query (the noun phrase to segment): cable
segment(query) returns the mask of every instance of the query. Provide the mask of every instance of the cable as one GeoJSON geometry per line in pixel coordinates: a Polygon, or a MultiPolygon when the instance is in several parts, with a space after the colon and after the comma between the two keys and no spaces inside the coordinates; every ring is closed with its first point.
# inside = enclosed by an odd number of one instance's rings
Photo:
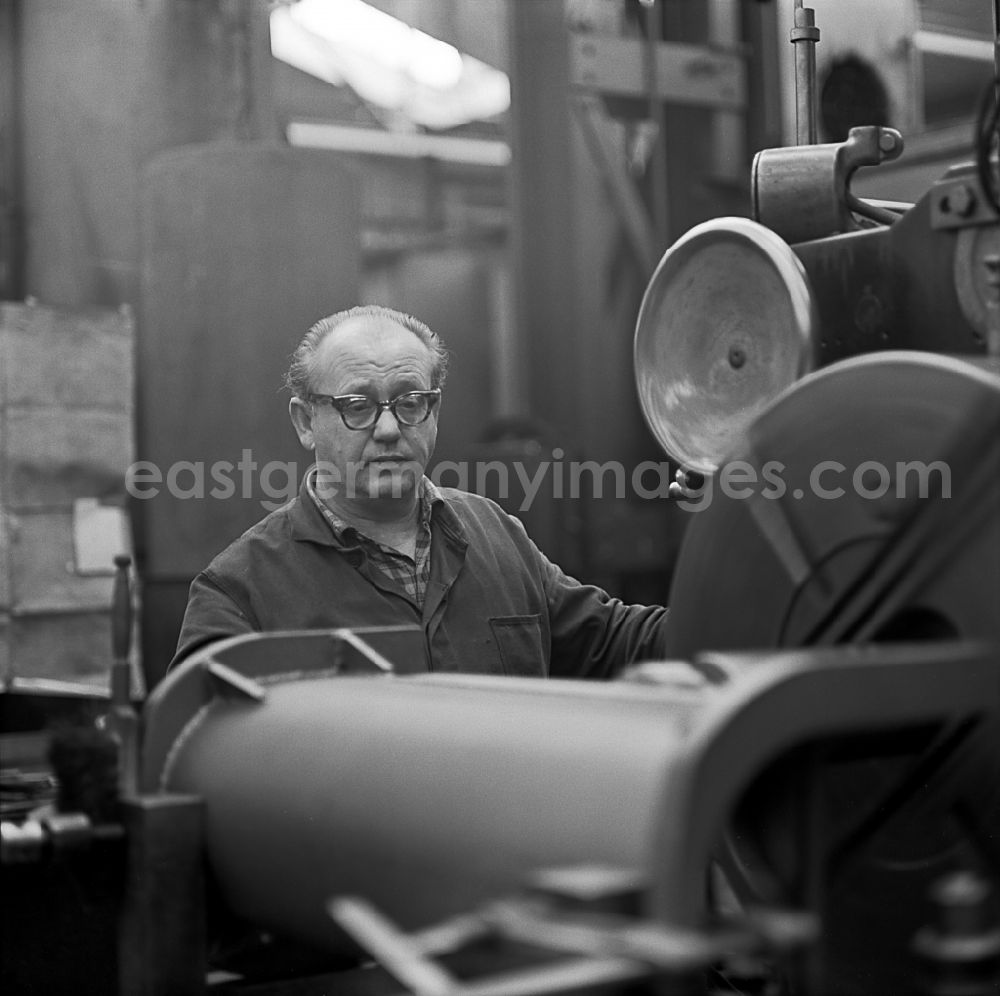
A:
{"type": "Polygon", "coordinates": [[[885,225],[890,225],[899,219],[900,213],[873,202],[861,199],[848,190],[846,194],[847,205],[852,212],[885,225]]]}
{"type": "Polygon", "coordinates": [[[974,139],[977,172],[981,188],[987,200],[995,213],[1000,216],[1000,193],[994,176],[991,162],[993,145],[997,138],[997,130],[1000,123],[1000,101],[997,97],[998,80],[991,79],[985,89],[980,101],[976,119],[974,139]]]}

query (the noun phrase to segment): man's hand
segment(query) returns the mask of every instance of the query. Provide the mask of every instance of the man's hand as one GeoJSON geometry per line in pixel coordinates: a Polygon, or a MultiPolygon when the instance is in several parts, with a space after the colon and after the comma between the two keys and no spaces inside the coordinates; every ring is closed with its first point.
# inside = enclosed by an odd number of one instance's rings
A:
{"type": "Polygon", "coordinates": [[[706,482],[703,475],[695,471],[687,470],[682,467],[675,472],[675,480],[670,485],[668,491],[669,497],[676,500],[693,500],[699,498],[706,482]]]}

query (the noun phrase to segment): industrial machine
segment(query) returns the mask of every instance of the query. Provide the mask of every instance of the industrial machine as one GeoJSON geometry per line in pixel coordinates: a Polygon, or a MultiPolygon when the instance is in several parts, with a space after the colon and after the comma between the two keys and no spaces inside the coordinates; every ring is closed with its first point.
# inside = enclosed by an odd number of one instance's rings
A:
{"type": "MultiPolygon", "coordinates": [[[[915,205],[862,201],[849,191],[853,170],[899,155],[901,136],[881,126],[855,129],[845,142],[817,146],[806,92],[799,147],[761,151],[753,165],[754,219],[718,219],[695,228],[666,252],[645,294],[635,334],[636,384],[649,427],[684,469],[677,493],[692,514],[671,591],[672,652],[605,684],[416,673],[418,632],[402,629],[276,633],[233,638],[201,650],[157,687],[137,715],[127,694],[128,564],[120,564],[115,686],[100,726],[55,738],[60,803],[3,826],[4,925],[3,980],[19,992],[157,994],[388,994],[510,996],[581,992],[707,994],[995,993],[1000,982],[1000,222],[996,154],[997,99],[985,97],[968,166],[950,171],[915,205]]],[[[799,4],[793,33],[807,92],[815,24],[799,4]]]]}

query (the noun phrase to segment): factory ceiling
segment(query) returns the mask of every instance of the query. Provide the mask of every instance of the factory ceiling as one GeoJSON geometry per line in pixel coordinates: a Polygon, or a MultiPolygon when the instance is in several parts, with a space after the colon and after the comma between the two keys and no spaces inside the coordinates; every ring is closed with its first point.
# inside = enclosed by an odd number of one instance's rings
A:
{"type": "Polygon", "coordinates": [[[505,9],[499,2],[476,3],[473,18],[468,5],[411,0],[370,4],[360,0],[298,0],[280,5],[271,13],[271,47],[276,58],[338,89],[348,89],[384,127],[401,133],[425,128],[437,131],[495,119],[507,110],[510,100],[510,83],[505,72],[505,9]]]}

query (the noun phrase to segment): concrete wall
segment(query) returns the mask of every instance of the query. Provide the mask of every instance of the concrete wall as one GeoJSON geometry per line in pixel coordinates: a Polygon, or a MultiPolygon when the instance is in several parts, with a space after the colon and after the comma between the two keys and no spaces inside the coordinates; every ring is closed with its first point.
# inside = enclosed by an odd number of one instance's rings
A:
{"type": "Polygon", "coordinates": [[[133,458],[133,372],[134,328],[130,309],[67,312],[31,304],[0,304],[0,680],[44,678],[107,686],[112,653],[110,637],[113,555],[131,552],[126,519],[125,470],[133,458]],[[109,518],[118,535],[94,537],[95,521],[109,518]],[[86,550],[96,541],[108,554],[94,562],[86,550]]]}

